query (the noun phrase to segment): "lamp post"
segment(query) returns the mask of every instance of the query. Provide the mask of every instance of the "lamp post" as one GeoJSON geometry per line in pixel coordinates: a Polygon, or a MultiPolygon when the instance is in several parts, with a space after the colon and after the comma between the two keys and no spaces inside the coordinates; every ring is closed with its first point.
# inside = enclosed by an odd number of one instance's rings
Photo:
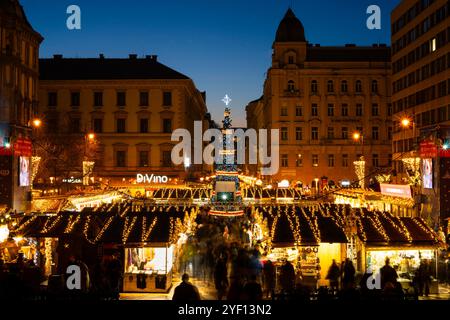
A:
{"type": "Polygon", "coordinates": [[[354,160],[355,172],[356,174],[358,179],[359,185],[362,189],[364,189],[365,181],[364,182],[365,176],[365,164],[364,155],[363,136],[361,132],[357,131],[355,131],[352,136],[352,138],[356,143],[360,143],[361,145],[361,154],[355,162],[354,160]]]}

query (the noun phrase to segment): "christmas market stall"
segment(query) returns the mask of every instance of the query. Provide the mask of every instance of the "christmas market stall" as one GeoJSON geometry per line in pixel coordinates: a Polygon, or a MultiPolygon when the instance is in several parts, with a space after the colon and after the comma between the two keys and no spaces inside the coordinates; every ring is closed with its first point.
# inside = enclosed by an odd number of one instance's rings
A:
{"type": "Polygon", "coordinates": [[[186,239],[186,234],[190,232],[197,213],[197,208],[193,207],[171,206],[145,206],[125,203],[105,204],[95,208],[85,208],[80,212],[65,211],[50,215],[42,214],[37,214],[23,218],[18,227],[13,231],[15,235],[25,238],[33,238],[46,243],[50,239],[55,242],[52,247],[57,249],[51,255],[53,263],[58,265],[57,269],[53,268],[49,273],[65,274],[64,268],[68,263],[68,259],[71,255],[78,257],[89,266],[94,266],[97,262],[111,259],[112,254],[121,257],[123,268],[123,292],[167,292],[172,284],[172,275],[176,266],[177,256],[181,246],[186,239]]]}
{"type": "Polygon", "coordinates": [[[433,279],[431,288],[431,292],[437,293],[437,269],[436,258],[438,246],[437,234],[427,225],[423,219],[416,217],[397,217],[387,212],[375,211],[370,211],[364,208],[354,210],[353,217],[356,227],[356,232],[361,244],[357,248],[359,260],[357,265],[362,272],[369,270],[377,272],[383,267],[387,258],[389,258],[391,266],[395,268],[400,279],[398,279],[402,286],[407,288],[412,285],[412,280],[421,263],[426,264],[433,279]]]}
{"type": "Polygon", "coordinates": [[[285,259],[292,263],[295,267],[297,273],[301,279],[303,285],[308,286],[314,289],[322,285],[327,285],[326,275],[328,268],[331,264],[333,259],[340,262],[346,255],[346,243],[348,241],[343,228],[337,223],[335,218],[319,208],[285,205],[280,206],[260,207],[255,208],[263,217],[265,221],[263,234],[268,235],[265,242],[268,247],[266,259],[270,259],[278,265],[285,259]]]}

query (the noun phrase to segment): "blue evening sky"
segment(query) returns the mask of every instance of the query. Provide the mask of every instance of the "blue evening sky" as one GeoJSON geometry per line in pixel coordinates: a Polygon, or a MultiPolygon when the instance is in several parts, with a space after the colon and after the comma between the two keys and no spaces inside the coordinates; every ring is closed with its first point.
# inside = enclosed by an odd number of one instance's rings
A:
{"type": "Polygon", "coordinates": [[[235,126],[245,126],[245,105],[262,94],[262,87],[265,77],[265,73],[271,62],[271,48],[277,27],[289,5],[304,25],[306,38],[311,43],[325,45],[343,45],[350,42],[359,45],[371,45],[375,43],[390,43],[390,13],[400,0],[204,0],[71,0],[20,0],[33,27],[45,37],[41,46],[40,57],[49,57],[57,53],[70,57],[95,57],[102,52],[107,57],[127,57],[130,52],[140,55],[157,54],[159,61],[192,78],[199,90],[206,90],[208,108],[217,122],[222,119],[224,105],[221,99],[226,93],[232,98],[231,107],[235,126]],[[73,3],[81,7],[82,30],[68,30],[66,26],[66,8],[73,3]],[[370,30],[366,28],[366,8],[373,3],[381,7],[381,30],[370,30]]]}

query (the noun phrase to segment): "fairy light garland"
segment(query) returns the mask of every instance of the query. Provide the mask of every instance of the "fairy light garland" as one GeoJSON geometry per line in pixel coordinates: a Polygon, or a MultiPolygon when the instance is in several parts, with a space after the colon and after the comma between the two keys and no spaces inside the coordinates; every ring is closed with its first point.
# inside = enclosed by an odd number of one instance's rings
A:
{"type": "Polygon", "coordinates": [[[136,222],[137,218],[137,216],[131,218],[129,217],[125,217],[124,228],[123,226],[122,235],[122,243],[126,243],[131,232],[136,222]],[[131,219],[131,223],[130,221],[131,219]]]}
{"type": "Polygon", "coordinates": [[[385,240],[387,242],[391,241],[390,240],[390,239],[383,227],[381,223],[376,215],[372,215],[374,216],[368,216],[369,220],[370,221],[371,221],[375,228],[382,236],[385,240]]]}
{"type": "Polygon", "coordinates": [[[316,241],[316,243],[320,243],[321,242],[320,231],[318,227],[317,218],[317,216],[316,218],[312,212],[311,214],[311,218],[310,217],[305,211],[304,208],[301,208],[300,211],[304,217],[306,219],[316,241]],[[311,219],[314,219],[314,222],[311,221],[311,219]]]}
{"type": "Polygon", "coordinates": [[[91,244],[95,244],[95,242],[90,239],[89,240],[88,233],[89,227],[90,225],[91,217],[89,214],[86,218],[85,223],[83,229],[83,234],[85,239],[91,244]]]}
{"type": "Polygon", "coordinates": [[[396,220],[400,226],[400,228],[394,221],[392,216],[386,212],[381,212],[380,214],[386,219],[393,228],[403,236],[404,236],[409,243],[411,243],[413,240],[409,232],[401,220],[402,219],[396,218],[396,220]]]}
{"type": "Polygon", "coordinates": [[[45,223],[43,229],[42,227],[41,233],[45,233],[44,234],[48,233],[55,228],[57,224],[61,221],[62,217],[62,215],[57,215],[53,220],[52,217],[48,217],[45,223]],[[50,220],[51,222],[49,226],[49,224],[50,220]]]}
{"type": "Polygon", "coordinates": [[[142,229],[141,238],[141,242],[146,242],[148,239],[150,235],[158,220],[157,216],[156,218],[155,218],[147,229],[147,217],[143,216],[145,217],[142,217],[142,229]]]}
{"type": "Polygon", "coordinates": [[[19,232],[23,231],[25,228],[37,219],[38,215],[36,215],[32,216],[32,217],[22,224],[16,229],[15,230],[16,233],[19,232]]]}
{"type": "Polygon", "coordinates": [[[301,242],[301,236],[299,228],[298,216],[294,214],[292,214],[290,210],[288,213],[288,209],[285,207],[283,211],[287,218],[292,232],[294,237],[294,241],[296,245],[300,244],[301,242]],[[296,222],[295,225],[291,218],[291,214],[296,222]]]}
{"type": "Polygon", "coordinates": [[[77,215],[69,218],[67,225],[64,231],[65,234],[67,234],[72,232],[75,226],[79,221],[81,217],[81,215],[77,215]]]}
{"type": "Polygon", "coordinates": [[[105,223],[102,228],[97,235],[94,241],[94,243],[97,243],[102,237],[104,233],[109,227],[113,220],[114,220],[115,216],[110,216],[105,223]]]}
{"type": "Polygon", "coordinates": [[[363,241],[363,242],[367,242],[367,236],[364,230],[362,223],[361,218],[360,216],[356,216],[356,221],[357,231],[360,235],[363,241]]]}
{"type": "Polygon", "coordinates": [[[413,218],[412,221],[425,233],[429,236],[434,239],[437,239],[437,236],[435,232],[430,228],[422,223],[422,219],[421,221],[420,218],[413,218]]]}

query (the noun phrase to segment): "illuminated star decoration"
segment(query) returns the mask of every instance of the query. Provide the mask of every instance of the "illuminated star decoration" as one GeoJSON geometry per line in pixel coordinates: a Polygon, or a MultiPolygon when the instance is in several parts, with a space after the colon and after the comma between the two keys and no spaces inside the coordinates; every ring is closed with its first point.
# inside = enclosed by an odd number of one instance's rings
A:
{"type": "Polygon", "coordinates": [[[226,106],[230,105],[228,104],[233,100],[226,94],[224,98],[222,100],[226,105],[226,106]]]}

